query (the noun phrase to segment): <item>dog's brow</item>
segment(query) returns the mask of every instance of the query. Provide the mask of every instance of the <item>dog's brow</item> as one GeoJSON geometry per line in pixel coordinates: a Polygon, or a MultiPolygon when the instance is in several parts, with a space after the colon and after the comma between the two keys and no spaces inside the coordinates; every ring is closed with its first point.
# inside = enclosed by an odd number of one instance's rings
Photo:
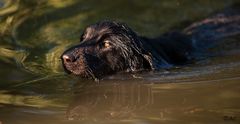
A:
{"type": "Polygon", "coordinates": [[[84,46],[88,46],[96,44],[97,42],[96,38],[91,38],[91,39],[83,41],[80,43],[84,46]]]}
{"type": "Polygon", "coordinates": [[[112,33],[107,33],[105,34],[104,34],[99,37],[98,38],[97,43],[101,42],[112,35],[114,34],[112,33]]]}

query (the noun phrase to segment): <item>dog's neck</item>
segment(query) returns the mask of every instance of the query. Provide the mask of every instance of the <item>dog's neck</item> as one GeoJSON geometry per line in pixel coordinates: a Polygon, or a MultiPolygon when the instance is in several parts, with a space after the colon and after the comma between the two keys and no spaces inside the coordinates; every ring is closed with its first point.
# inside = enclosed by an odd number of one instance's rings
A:
{"type": "Polygon", "coordinates": [[[191,57],[190,53],[194,50],[192,46],[191,40],[186,36],[175,32],[173,33],[166,34],[160,37],[155,38],[151,38],[141,37],[141,41],[140,41],[144,47],[145,51],[148,51],[150,55],[151,54],[153,62],[152,64],[154,69],[167,68],[174,66],[172,65],[177,65],[186,63],[191,57]]]}

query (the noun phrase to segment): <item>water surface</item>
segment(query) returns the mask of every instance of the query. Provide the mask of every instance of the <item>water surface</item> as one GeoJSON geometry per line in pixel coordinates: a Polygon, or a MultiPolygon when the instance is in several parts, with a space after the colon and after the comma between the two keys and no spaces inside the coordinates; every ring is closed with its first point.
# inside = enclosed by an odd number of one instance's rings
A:
{"type": "Polygon", "coordinates": [[[119,124],[147,124],[164,123],[168,124],[177,123],[210,123],[221,123],[238,124],[240,120],[240,48],[239,37],[228,39],[209,51],[206,57],[192,64],[180,67],[175,67],[169,70],[162,70],[158,72],[145,72],[133,74],[127,74],[123,73],[114,75],[107,77],[99,82],[95,82],[91,80],[81,79],[64,73],[59,57],[66,48],[79,42],[79,38],[82,31],[86,26],[101,20],[108,19],[115,20],[127,23],[131,27],[139,34],[151,37],[157,36],[170,30],[180,30],[195,21],[202,19],[215,12],[235,4],[239,0],[197,0],[193,1],[187,0],[160,0],[116,0],[113,2],[109,0],[90,0],[86,1],[80,0],[41,0],[37,1],[29,0],[0,0],[0,123],[7,124],[40,124],[44,123],[51,124],[92,124],[97,123],[110,124],[114,123],[119,124]]]}

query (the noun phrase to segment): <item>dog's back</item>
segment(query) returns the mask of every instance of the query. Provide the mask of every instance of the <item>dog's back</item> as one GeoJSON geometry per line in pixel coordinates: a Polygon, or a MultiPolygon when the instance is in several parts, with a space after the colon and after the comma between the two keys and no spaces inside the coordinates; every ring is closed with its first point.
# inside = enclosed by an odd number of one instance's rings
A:
{"type": "Polygon", "coordinates": [[[212,46],[216,43],[218,43],[216,41],[222,40],[228,37],[240,34],[240,5],[237,4],[237,5],[230,7],[207,18],[201,21],[194,23],[188,27],[184,29],[182,33],[186,34],[192,40],[193,46],[197,49],[203,49],[208,48],[212,46]]]}

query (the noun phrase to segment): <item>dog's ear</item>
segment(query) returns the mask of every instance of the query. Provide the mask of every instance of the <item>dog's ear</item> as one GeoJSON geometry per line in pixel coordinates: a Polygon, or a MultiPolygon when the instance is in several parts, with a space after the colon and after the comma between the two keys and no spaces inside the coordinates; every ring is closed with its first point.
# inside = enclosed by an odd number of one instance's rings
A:
{"type": "Polygon", "coordinates": [[[80,37],[80,42],[82,42],[85,38],[84,39],[85,32],[83,32],[80,37]]]}
{"type": "Polygon", "coordinates": [[[87,35],[92,32],[89,32],[90,28],[91,30],[90,26],[88,26],[86,27],[85,28],[80,36],[80,42],[84,41],[88,36],[87,35]]]}
{"type": "Polygon", "coordinates": [[[151,54],[152,53],[144,53],[142,54],[143,60],[143,66],[149,69],[153,70],[154,69],[153,64],[153,58],[151,54]]]}
{"type": "Polygon", "coordinates": [[[80,37],[80,42],[91,38],[93,37],[95,33],[93,32],[95,32],[95,28],[93,26],[90,26],[86,27],[83,31],[83,32],[80,37]]]}

